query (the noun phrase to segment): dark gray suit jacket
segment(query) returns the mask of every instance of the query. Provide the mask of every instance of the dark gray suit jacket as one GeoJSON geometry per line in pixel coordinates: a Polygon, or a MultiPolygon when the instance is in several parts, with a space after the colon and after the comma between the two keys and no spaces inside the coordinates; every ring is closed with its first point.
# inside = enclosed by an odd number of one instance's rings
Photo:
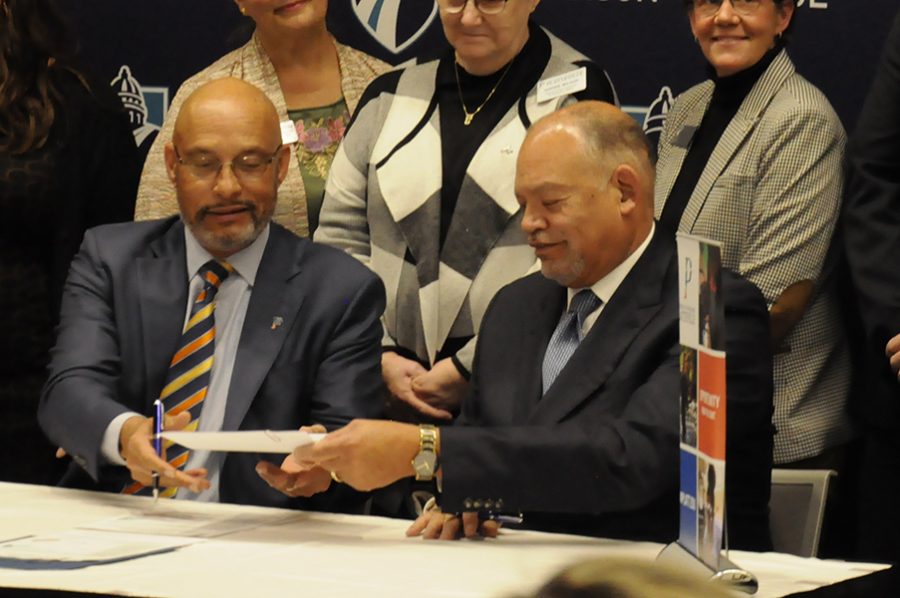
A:
{"type": "MultiPolygon", "coordinates": [[[[183,224],[175,217],[163,220],[98,227],[87,232],[81,249],[74,259],[65,288],[57,340],[39,410],[40,423],[51,440],[65,449],[102,489],[119,491],[127,475],[125,468],[105,466],[100,451],[102,435],[113,418],[129,410],[148,414],[163,385],[169,361],[179,342],[187,300],[187,280],[183,224]]],[[[304,424],[321,423],[332,430],[356,418],[378,417],[381,413],[380,345],[384,290],[379,278],[343,252],[299,238],[274,223],[255,281],[239,343],[222,429],[295,429],[304,424]],[[276,315],[284,319],[281,326],[272,328],[276,315]]],[[[229,453],[224,460],[220,480],[220,501],[283,507],[340,508],[342,488],[310,501],[291,499],[269,488],[255,473],[254,464],[266,455],[229,453]]],[[[280,455],[268,458],[280,464],[280,455]]]]}

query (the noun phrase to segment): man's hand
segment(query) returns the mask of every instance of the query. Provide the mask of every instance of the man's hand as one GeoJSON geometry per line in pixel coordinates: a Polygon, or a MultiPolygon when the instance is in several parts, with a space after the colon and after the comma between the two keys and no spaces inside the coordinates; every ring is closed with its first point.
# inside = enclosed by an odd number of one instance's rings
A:
{"type": "Polygon", "coordinates": [[[887,343],[886,349],[886,353],[890,361],[890,365],[894,373],[898,375],[898,379],[900,379],[900,334],[898,334],[887,343]]]}
{"type": "Polygon", "coordinates": [[[429,372],[419,363],[413,360],[407,359],[391,351],[385,351],[382,355],[382,375],[386,386],[393,399],[406,404],[425,416],[437,419],[446,420],[452,419],[452,414],[445,410],[434,407],[420,397],[413,391],[412,380],[429,372]]]}
{"type": "Polygon", "coordinates": [[[458,410],[468,390],[468,382],[461,374],[451,359],[447,358],[436,362],[432,369],[413,378],[411,385],[413,391],[418,400],[429,405],[432,412],[440,413],[436,417],[443,419],[452,419],[451,411],[458,410]]]}
{"type": "Polygon", "coordinates": [[[290,454],[283,461],[280,468],[269,462],[261,461],[256,465],[256,473],[273,488],[290,497],[309,497],[327,490],[332,482],[329,471],[317,466],[302,465],[297,463],[290,454]]]}
{"type": "Polygon", "coordinates": [[[492,520],[480,521],[477,512],[463,512],[461,517],[452,514],[442,513],[438,508],[424,511],[407,530],[406,535],[410,537],[421,535],[426,539],[457,540],[463,535],[469,539],[475,539],[483,537],[493,538],[498,536],[500,524],[492,520]]]}
{"type": "Polygon", "coordinates": [[[293,452],[293,461],[307,468],[317,465],[328,472],[334,472],[341,480],[357,490],[367,491],[386,486],[400,479],[414,475],[411,461],[419,451],[419,429],[416,425],[377,420],[354,420],[347,426],[331,433],[315,444],[299,447],[293,452]]]}
{"type": "MultiPolygon", "coordinates": [[[[314,465],[298,463],[290,454],[282,462],[280,468],[269,462],[261,461],[256,465],[256,473],[273,488],[290,497],[309,497],[325,491],[329,488],[332,481],[329,471],[314,465]]],[[[310,433],[325,433],[326,429],[319,424],[307,427],[302,427],[301,430],[310,433]]]]}
{"type": "MultiPolygon", "coordinates": [[[[151,419],[140,416],[134,416],[125,421],[121,429],[119,441],[120,453],[131,473],[133,479],[146,486],[152,485],[152,473],[158,471],[160,484],[164,487],[174,486],[187,488],[193,492],[199,492],[208,488],[210,484],[207,478],[207,472],[204,468],[182,471],[171,466],[165,459],[165,454],[162,459],[157,455],[152,443],[153,427],[151,419]]],[[[176,416],[166,415],[164,424],[165,430],[181,430],[190,423],[190,413],[184,412],[176,416]]]]}

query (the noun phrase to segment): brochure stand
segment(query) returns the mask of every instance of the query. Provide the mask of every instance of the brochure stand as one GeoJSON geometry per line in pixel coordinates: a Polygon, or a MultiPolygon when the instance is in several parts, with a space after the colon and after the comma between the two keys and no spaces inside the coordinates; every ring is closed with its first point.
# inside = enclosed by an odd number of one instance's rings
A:
{"type": "Polygon", "coordinates": [[[676,236],[678,246],[680,329],[680,459],[679,534],[678,541],[667,546],[656,559],[683,570],[693,570],[699,575],[749,594],[755,593],[759,587],[754,575],[737,567],[722,553],[721,546],[727,546],[725,497],[727,404],[724,300],[721,283],[722,263],[720,244],[704,239],[680,233],[676,236]]]}
{"type": "Polygon", "coordinates": [[[737,566],[724,553],[720,555],[718,571],[714,570],[677,542],[673,542],[665,547],[657,557],[657,561],[677,569],[691,572],[701,577],[708,577],[711,582],[726,585],[730,588],[748,594],[755,594],[759,586],[757,578],[752,573],[737,566]]]}

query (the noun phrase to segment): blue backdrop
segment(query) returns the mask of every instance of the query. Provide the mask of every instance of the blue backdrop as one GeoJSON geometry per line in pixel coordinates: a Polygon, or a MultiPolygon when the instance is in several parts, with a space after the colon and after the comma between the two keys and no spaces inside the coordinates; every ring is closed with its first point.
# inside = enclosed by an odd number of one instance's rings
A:
{"type": "MultiPolygon", "coordinates": [[[[122,99],[134,109],[142,100],[147,111],[144,123],[134,119],[139,141],[145,148],[163,117],[164,110],[181,81],[249,38],[250,22],[241,16],[232,0],[140,0],[129,2],[118,0],[63,0],[81,40],[83,62],[95,76],[126,90],[122,99]]],[[[704,61],[692,38],[681,0],[542,0],[534,19],[605,67],[611,75],[624,107],[641,120],[657,98],[666,99],[665,87],[675,95],[705,77],[704,61]]],[[[898,7],[897,0],[798,0],[794,37],[790,50],[800,72],[823,90],[831,100],[848,130],[852,128],[869,84],[888,28],[898,7]]],[[[328,25],[338,39],[395,64],[417,56],[438,53],[445,45],[435,7],[431,0],[330,0],[328,25]]]]}

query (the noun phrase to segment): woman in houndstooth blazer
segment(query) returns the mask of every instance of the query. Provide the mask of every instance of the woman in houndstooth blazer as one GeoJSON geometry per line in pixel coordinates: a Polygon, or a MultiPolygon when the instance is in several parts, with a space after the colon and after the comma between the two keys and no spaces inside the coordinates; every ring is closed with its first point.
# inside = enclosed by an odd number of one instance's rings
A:
{"type": "Polygon", "coordinates": [[[691,233],[723,243],[723,266],[737,271],[760,288],[769,305],[774,363],[775,413],[775,463],[821,466],[810,458],[829,458],[828,449],[844,444],[853,434],[844,410],[849,386],[849,358],[840,324],[827,255],[840,205],[845,130],[822,92],[797,74],[781,40],[794,15],[795,0],[684,0],[692,30],[715,75],[679,96],[671,110],[661,137],[656,190],[656,212],[662,231],[691,233]]]}

